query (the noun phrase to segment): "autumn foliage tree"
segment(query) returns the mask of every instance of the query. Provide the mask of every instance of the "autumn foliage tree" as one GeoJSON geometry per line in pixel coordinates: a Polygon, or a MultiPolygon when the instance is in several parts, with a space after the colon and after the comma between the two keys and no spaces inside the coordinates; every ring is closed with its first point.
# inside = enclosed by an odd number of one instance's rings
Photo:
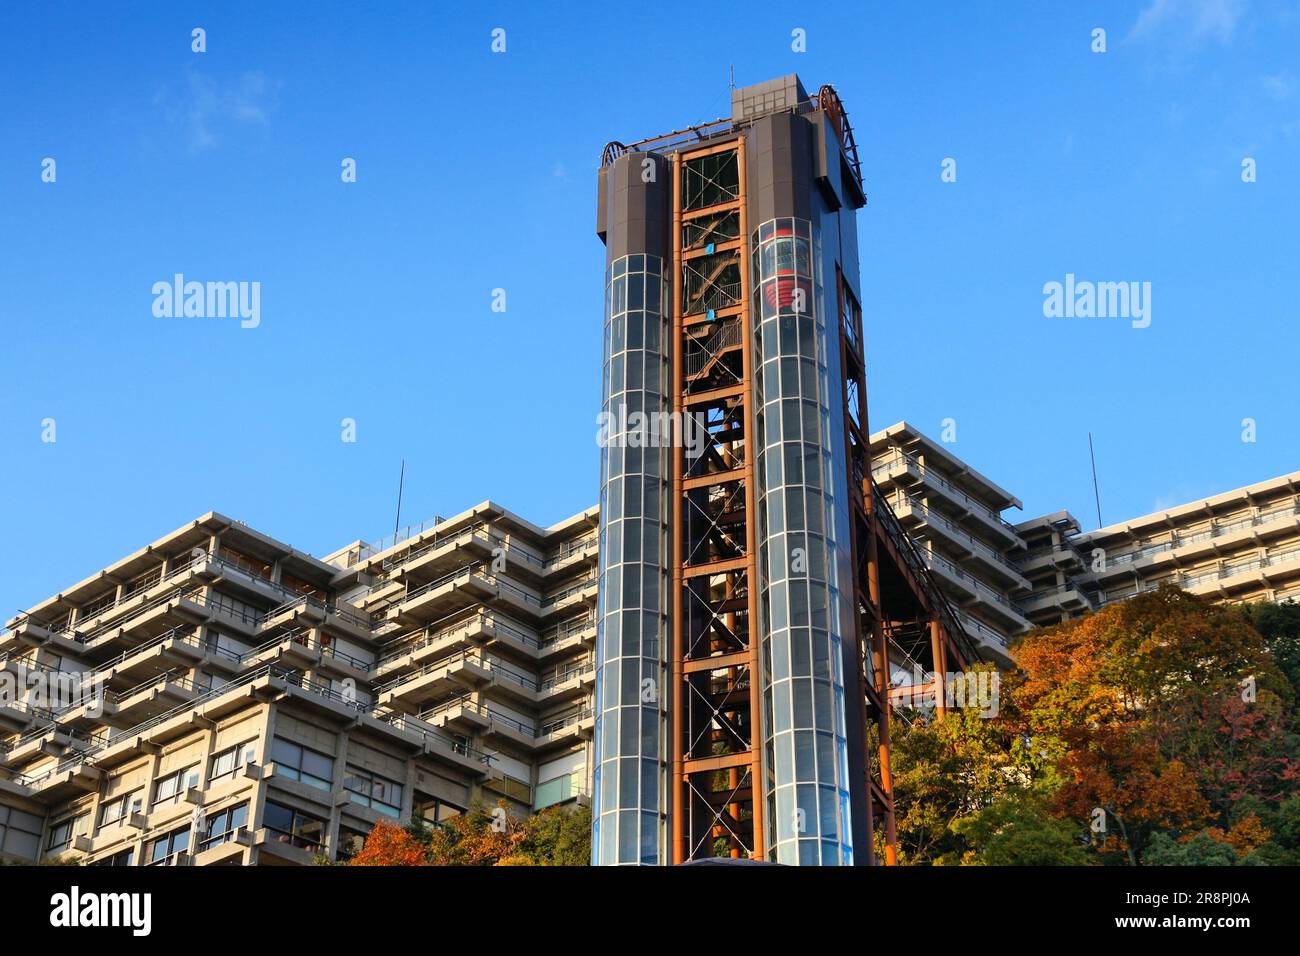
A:
{"type": "Polygon", "coordinates": [[[895,796],[901,852],[906,862],[983,863],[1080,862],[1076,849],[1101,863],[1223,862],[1270,863],[1293,861],[1300,852],[1300,829],[1292,835],[1293,795],[1300,777],[1300,746],[1295,707],[1300,681],[1300,608],[1284,605],[1222,606],[1168,586],[1107,607],[1086,617],[1029,633],[1013,651],[1017,669],[1003,677],[999,715],[987,722],[968,712],[951,712],[946,720],[898,727],[894,741],[895,796]]]}
{"type": "Polygon", "coordinates": [[[350,866],[430,866],[426,844],[408,829],[385,821],[378,821],[368,835],[362,849],[348,861],[350,866]]]}
{"type": "Polygon", "coordinates": [[[414,822],[405,828],[384,822],[378,823],[367,838],[363,848],[348,864],[356,866],[495,866],[585,865],[589,862],[591,817],[588,808],[551,807],[525,819],[510,815],[504,802],[495,807],[476,804],[464,813],[431,827],[414,822]]]}

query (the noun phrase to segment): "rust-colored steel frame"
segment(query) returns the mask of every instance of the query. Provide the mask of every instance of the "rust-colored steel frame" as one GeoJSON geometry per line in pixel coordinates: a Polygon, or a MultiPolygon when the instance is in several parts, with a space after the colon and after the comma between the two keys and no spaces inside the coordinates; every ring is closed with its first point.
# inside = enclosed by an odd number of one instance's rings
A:
{"type": "Polygon", "coordinates": [[[884,865],[898,864],[890,749],[891,705],[903,702],[890,693],[889,630],[896,620],[921,620],[929,630],[925,659],[933,678],[923,690],[934,695],[937,717],[944,714],[944,679],[952,662],[966,668],[977,659],[962,634],[953,633],[947,621],[959,625],[921,559],[905,541],[901,548],[886,529],[887,522],[900,535],[896,520],[872,482],[861,320],[856,299],[852,310],[846,307],[850,291],[837,269],[836,295],[843,388],[846,460],[852,505],[852,543],[858,672],[860,686],[858,715],[865,734],[874,724],[876,753],[870,753],[870,735],[863,756],[867,772],[866,820],[869,863],[879,863],[878,844],[883,847],[884,865]],[[882,587],[882,569],[886,564],[903,585],[904,597],[887,600],[882,587]],[[852,330],[846,327],[846,318],[859,324],[852,330]]]}
{"type": "Polygon", "coordinates": [[[877,752],[873,758],[867,742],[863,756],[866,769],[866,829],[868,862],[877,863],[876,831],[883,826],[885,865],[897,864],[895,824],[890,756],[889,658],[883,620],[877,524],[871,487],[864,362],[860,325],[851,335],[845,321],[855,316],[847,307],[848,291],[842,274],[836,269],[836,325],[839,329],[844,410],[844,442],[851,502],[851,540],[854,593],[858,718],[866,741],[869,728],[875,724],[877,752]]]}
{"type": "MultiPolygon", "coordinates": [[[[726,466],[704,474],[691,473],[682,447],[673,448],[671,520],[671,859],[676,864],[713,854],[715,841],[726,841],[732,856],[765,857],[761,640],[758,593],[753,330],[744,136],[683,147],[672,154],[672,296],[671,409],[680,416],[707,411],[722,415],[727,435],[739,429],[739,456],[736,437],[717,438],[726,466]],[[737,239],[716,243],[712,254],[738,251],[740,286],[736,301],[710,315],[685,313],[683,279],[686,263],[707,254],[703,248],[684,246],[683,229],[687,221],[734,211],[740,220],[737,239]],[[740,324],[741,382],[695,389],[684,361],[688,343],[701,344],[700,323],[736,318],[740,324]],[[689,211],[682,209],[682,167],[691,160],[729,150],[737,153],[738,195],[733,199],[689,211]],[[726,510],[743,493],[744,511],[727,513],[743,522],[744,550],[738,552],[736,528],[724,535],[731,552],[695,561],[699,540],[688,555],[687,533],[702,511],[692,494],[711,490],[726,510]],[[708,633],[721,616],[726,622],[717,629],[734,637],[741,607],[746,615],[745,640],[727,645],[708,633]],[[699,618],[687,602],[700,603],[699,586],[714,605],[710,620],[691,633],[699,618]],[[712,817],[703,826],[696,811],[712,817]],[[747,734],[745,748],[733,744],[747,734]]],[[[861,321],[851,330],[845,327],[847,286],[837,270],[836,297],[843,390],[847,479],[851,494],[851,541],[856,621],[850,639],[857,664],[857,706],[845,716],[859,721],[864,740],[866,848],[858,848],[872,863],[897,864],[897,854],[890,752],[890,706],[914,702],[890,692],[891,643],[896,626],[926,626],[928,639],[918,649],[933,680],[920,691],[934,696],[940,718],[943,712],[943,679],[950,666],[967,667],[978,659],[919,554],[907,539],[872,480],[861,321]]]]}
{"type": "MultiPolygon", "coordinates": [[[[757,573],[757,518],[754,481],[755,415],[752,405],[753,360],[744,141],[741,137],[673,153],[672,315],[673,321],[671,408],[681,416],[719,410],[738,427],[743,458],[736,466],[735,438],[723,439],[730,468],[707,475],[689,475],[683,447],[674,448],[672,459],[671,555],[672,579],[671,709],[672,761],[672,861],[678,863],[713,854],[715,840],[727,842],[731,856],[764,857],[761,694],[757,573]],[[741,279],[736,303],[715,311],[714,319],[739,318],[742,380],[734,386],[692,392],[683,360],[688,339],[708,314],[685,315],[683,280],[685,263],[706,254],[703,249],[684,249],[683,227],[686,220],[735,211],[739,216],[739,236],[732,242],[719,243],[712,254],[736,251],[741,279]],[[743,523],[744,553],[695,561],[684,535],[700,509],[694,499],[712,489],[725,498],[724,511],[743,493],[743,513],[730,506],[729,516],[743,523]],[[738,188],[736,198],[694,210],[682,210],[682,168],[691,160],[734,150],[737,156],[738,188]],[[701,633],[688,633],[700,616],[687,603],[700,601],[698,587],[717,602],[701,633]],[[745,646],[727,646],[708,633],[722,617],[718,630],[734,636],[742,604],[745,616],[745,646]],[[710,816],[702,825],[697,810],[710,816]],[[716,786],[721,773],[726,782],[716,786]]],[[[733,519],[727,541],[740,538],[733,519]]]]}

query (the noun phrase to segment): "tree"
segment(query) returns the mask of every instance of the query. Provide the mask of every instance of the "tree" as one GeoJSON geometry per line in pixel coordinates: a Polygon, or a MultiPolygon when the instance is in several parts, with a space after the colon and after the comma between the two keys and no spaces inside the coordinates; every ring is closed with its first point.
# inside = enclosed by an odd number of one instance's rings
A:
{"type": "Polygon", "coordinates": [[[951,710],[942,722],[903,719],[895,723],[893,757],[895,806],[900,858],[904,863],[1021,864],[1097,862],[1273,865],[1300,862],[1300,731],[1295,704],[1300,697],[1300,605],[1221,606],[1167,586],[1076,620],[1031,632],[1012,650],[1018,667],[1002,679],[999,711],[992,721],[971,710],[951,710]]]}
{"type": "Polygon", "coordinates": [[[557,807],[549,808],[528,818],[524,825],[525,832],[524,855],[539,865],[586,866],[590,864],[592,818],[590,808],[584,806],[571,808],[557,807]]]}
{"type": "Polygon", "coordinates": [[[1231,866],[1237,864],[1237,857],[1231,847],[1202,833],[1185,842],[1180,842],[1164,832],[1154,834],[1142,856],[1143,864],[1150,866],[1231,866]]]}
{"type": "Polygon", "coordinates": [[[502,859],[515,855],[525,838],[522,821],[507,812],[507,803],[503,800],[490,810],[479,804],[433,828],[430,835],[429,858],[434,866],[494,866],[502,859]]]}
{"type": "Polygon", "coordinates": [[[427,845],[408,829],[385,821],[378,821],[364,841],[363,847],[347,864],[353,866],[430,866],[427,845]]]}
{"type": "Polygon", "coordinates": [[[1076,824],[1055,818],[1049,813],[1049,798],[1041,789],[1017,788],[990,805],[953,823],[953,831],[968,842],[969,847],[960,860],[966,865],[1029,866],[1089,865],[1091,861],[1086,851],[1083,835],[1086,831],[1076,824]]]}
{"type": "Polygon", "coordinates": [[[896,721],[891,744],[891,765],[894,787],[896,825],[900,862],[914,864],[961,861],[971,847],[965,837],[953,828],[956,822],[989,806],[1010,790],[1031,784],[1042,771],[1041,763],[1020,738],[1005,714],[1007,702],[1004,694],[1000,702],[1002,711],[997,719],[990,719],[974,708],[949,711],[943,720],[930,719],[915,711],[896,721]]]}
{"type": "Polygon", "coordinates": [[[575,866],[589,864],[591,815],[588,808],[550,807],[528,818],[521,818],[507,814],[507,804],[502,800],[496,807],[489,808],[476,804],[463,813],[429,828],[418,820],[404,828],[382,821],[376,824],[361,850],[348,864],[356,866],[525,866],[548,865],[575,866]]]}
{"type": "Polygon", "coordinates": [[[1055,812],[1082,822],[1103,819],[1107,838],[1098,844],[1102,853],[1122,852],[1135,865],[1155,833],[1167,831],[1175,838],[1191,834],[1216,821],[1225,822],[1234,801],[1252,793],[1275,799],[1294,785],[1298,769],[1285,741],[1293,690],[1263,638],[1240,609],[1214,605],[1176,588],[1164,587],[1076,620],[1030,633],[1014,652],[1021,674],[1010,682],[1025,733],[1052,758],[1061,781],[1053,802],[1055,812]]]}

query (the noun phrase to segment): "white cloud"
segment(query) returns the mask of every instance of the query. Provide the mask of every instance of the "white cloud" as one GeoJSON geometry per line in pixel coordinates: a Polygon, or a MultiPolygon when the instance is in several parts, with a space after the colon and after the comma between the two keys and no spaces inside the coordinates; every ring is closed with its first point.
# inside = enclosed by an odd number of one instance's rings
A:
{"type": "Polygon", "coordinates": [[[1230,43],[1236,30],[1246,11],[1246,0],[1152,0],[1139,16],[1129,36],[1136,38],[1149,37],[1171,33],[1186,42],[1195,43],[1210,39],[1226,44],[1230,43]]]}
{"type": "Polygon", "coordinates": [[[233,127],[241,125],[268,126],[276,108],[280,84],[259,72],[245,72],[233,81],[225,81],[206,74],[193,72],[188,75],[185,87],[182,91],[164,90],[156,99],[170,123],[186,128],[188,150],[195,153],[215,148],[233,127]]]}
{"type": "Polygon", "coordinates": [[[1287,73],[1276,74],[1263,76],[1260,81],[1266,93],[1271,97],[1278,100],[1286,99],[1295,94],[1300,85],[1294,75],[1287,73]]]}

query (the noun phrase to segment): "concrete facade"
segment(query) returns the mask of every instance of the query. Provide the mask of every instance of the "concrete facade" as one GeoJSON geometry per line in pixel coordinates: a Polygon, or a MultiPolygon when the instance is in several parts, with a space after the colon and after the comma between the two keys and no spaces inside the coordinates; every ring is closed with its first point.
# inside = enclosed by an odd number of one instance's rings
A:
{"type": "Polygon", "coordinates": [[[1300,471],[1089,532],[1066,510],[1012,523],[1003,513],[1022,506],[1019,500],[908,423],[900,422],[870,436],[874,478],[923,554],[971,636],[989,659],[1007,665],[1009,642],[1034,627],[1059,623],[1166,583],[1224,602],[1300,598],[1300,471]]]}
{"type": "Polygon", "coordinates": [[[302,864],[351,856],[377,819],[442,821],[477,802],[506,802],[513,814],[588,799],[596,545],[594,508],[544,530],[489,502],[372,545],[358,542],[320,560],[212,512],[12,619],[0,637],[0,671],[21,690],[0,706],[0,856],[21,862],[67,856],[94,865],[302,864]],[[93,674],[103,693],[68,701],[35,695],[58,678],[93,674]]]}

